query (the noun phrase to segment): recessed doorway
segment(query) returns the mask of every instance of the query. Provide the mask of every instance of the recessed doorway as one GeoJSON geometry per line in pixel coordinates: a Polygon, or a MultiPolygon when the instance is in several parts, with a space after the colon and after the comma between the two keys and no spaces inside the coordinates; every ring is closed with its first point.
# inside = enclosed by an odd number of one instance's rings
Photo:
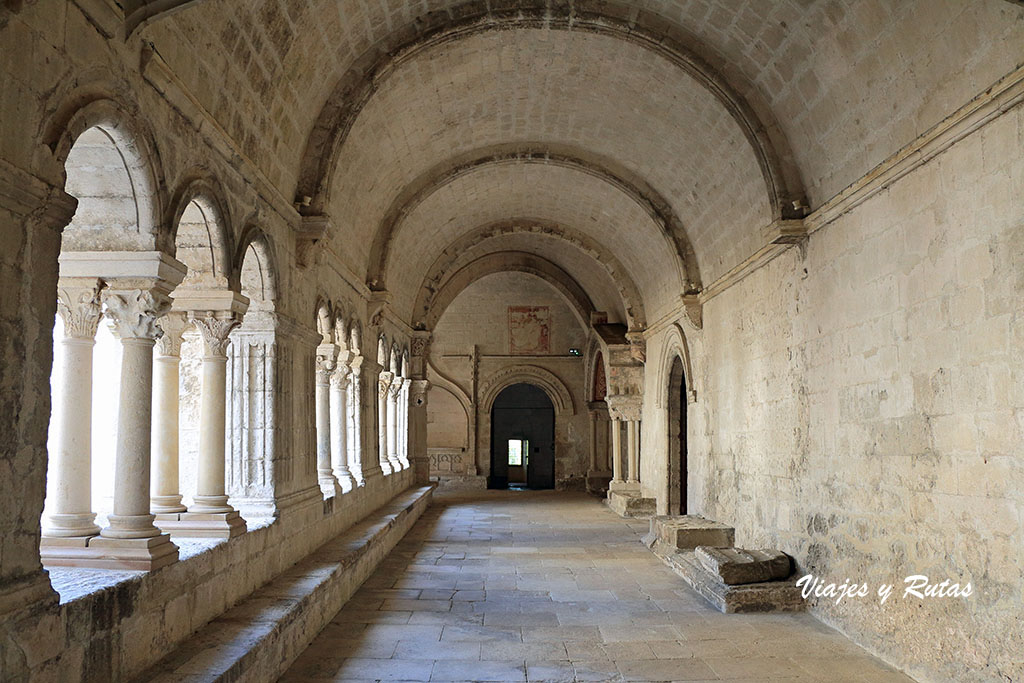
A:
{"type": "Polygon", "coordinates": [[[488,487],[499,489],[516,488],[549,489],[554,487],[554,408],[546,393],[541,388],[528,384],[522,383],[509,386],[500,393],[493,404],[491,419],[491,465],[488,487]]]}

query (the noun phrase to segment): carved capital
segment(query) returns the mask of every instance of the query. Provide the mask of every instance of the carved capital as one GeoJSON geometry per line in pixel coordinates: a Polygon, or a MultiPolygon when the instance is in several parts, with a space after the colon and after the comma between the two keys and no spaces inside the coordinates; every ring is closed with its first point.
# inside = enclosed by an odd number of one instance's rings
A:
{"type": "Polygon", "coordinates": [[[120,339],[148,339],[155,340],[161,333],[156,321],[170,309],[170,302],[168,298],[148,290],[137,289],[129,291],[104,291],[103,296],[106,314],[113,320],[115,332],[120,339]]]}
{"type": "Polygon", "coordinates": [[[609,414],[612,419],[627,421],[640,421],[642,412],[642,399],[640,395],[624,394],[608,395],[606,399],[609,414]]]}
{"type": "Polygon", "coordinates": [[[388,392],[394,379],[394,374],[388,371],[382,371],[378,378],[378,384],[379,398],[383,399],[387,397],[388,392]]]}
{"type": "Polygon", "coordinates": [[[393,379],[393,380],[389,388],[389,392],[392,398],[397,400],[399,397],[404,386],[405,382],[404,378],[397,377],[393,379]]]}
{"type": "Polygon", "coordinates": [[[99,279],[81,279],[61,278],[58,284],[58,312],[64,322],[64,334],[66,338],[94,340],[102,313],[100,293],[104,285],[99,279]]]}
{"type": "Polygon", "coordinates": [[[330,373],[329,380],[332,387],[343,390],[347,388],[350,380],[350,369],[343,364],[337,363],[334,371],[330,373]]]}
{"type": "Polygon", "coordinates": [[[160,356],[169,357],[179,357],[182,343],[182,335],[188,324],[185,314],[172,311],[161,317],[157,322],[162,334],[157,341],[157,351],[160,356]]]}
{"type": "Polygon", "coordinates": [[[204,346],[204,353],[205,357],[226,358],[227,347],[230,342],[229,333],[241,323],[234,313],[206,312],[193,312],[189,314],[189,318],[199,332],[204,346]]]}

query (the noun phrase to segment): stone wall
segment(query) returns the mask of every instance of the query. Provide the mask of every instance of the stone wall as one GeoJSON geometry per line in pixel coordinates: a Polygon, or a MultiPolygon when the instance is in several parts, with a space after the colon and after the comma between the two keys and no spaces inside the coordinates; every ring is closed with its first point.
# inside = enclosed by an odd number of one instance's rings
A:
{"type": "MultiPolygon", "coordinates": [[[[1024,439],[1024,212],[1018,199],[1024,167],[1021,154],[1024,114],[1017,107],[811,236],[805,247],[793,248],[703,306],[704,331],[685,330],[694,357],[696,401],[689,409],[690,502],[696,512],[735,526],[738,545],[779,547],[795,557],[801,569],[835,582],[897,583],[897,593],[883,606],[875,599],[816,602],[814,613],[921,680],[1016,680],[1024,675],[1018,653],[1024,650],[1020,621],[1024,534],[1024,476],[1020,446],[1024,439]],[[974,586],[973,597],[919,600],[900,596],[904,578],[914,573],[974,586]]],[[[655,496],[665,486],[656,462],[663,454],[664,410],[659,407],[667,377],[655,362],[648,364],[644,430],[645,486],[655,496]]],[[[673,336],[663,330],[648,341],[649,358],[660,359],[673,336]]]]}
{"type": "Polygon", "coordinates": [[[446,425],[443,429],[430,433],[428,444],[439,451],[463,448],[459,430],[466,408],[471,416],[467,449],[460,466],[466,476],[487,476],[490,462],[490,418],[483,393],[497,382],[503,386],[511,381],[538,382],[535,376],[516,374],[516,369],[526,368],[526,372],[548,373],[570,396],[570,403],[563,412],[556,409],[556,487],[561,488],[579,488],[583,486],[589,462],[589,424],[585,408],[583,356],[568,356],[568,348],[584,349],[588,338],[578,316],[555,289],[538,277],[522,273],[500,273],[483,277],[460,293],[442,316],[434,332],[431,348],[432,383],[441,388],[432,390],[428,410],[428,423],[446,425]],[[509,306],[540,306],[549,308],[549,353],[510,355],[509,306]]]}

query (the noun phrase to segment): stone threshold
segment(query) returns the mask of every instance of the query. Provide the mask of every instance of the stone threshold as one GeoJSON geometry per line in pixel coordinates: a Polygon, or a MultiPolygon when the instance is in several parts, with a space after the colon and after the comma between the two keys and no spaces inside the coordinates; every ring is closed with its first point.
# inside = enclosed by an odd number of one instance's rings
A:
{"type": "Polygon", "coordinates": [[[189,683],[234,681],[275,681],[291,665],[416,522],[432,500],[433,485],[414,489],[399,495],[345,532],[328,542],[231,609],[211,621],[171,653],[134,679],[138,683],[189,683]]]}

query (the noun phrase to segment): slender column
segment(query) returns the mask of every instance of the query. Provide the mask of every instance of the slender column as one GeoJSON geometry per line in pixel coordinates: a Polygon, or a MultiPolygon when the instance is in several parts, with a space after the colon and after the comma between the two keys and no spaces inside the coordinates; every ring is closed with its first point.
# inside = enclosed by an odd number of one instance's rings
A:
{"type": "Polygon", "coordinates": [[[352,362],[353,380],[358,380],[357,402],[354,417],[361,457],[361,469],[364,485],[370,485],[375,478],[383,476],[378,447],[379,443],[377,422],[378,394],[373,388],[379,387],[380,365],[362,356],[357,356],[352,362]]]}
{"type": "Polygon", "coordinates": [[[357,484],[348,466],[347,431],[346,425],[347,417],[347,396],[349,380],[349,368],[339,363],[330,377],[330,442],[331,464],[333,471],[333,476],[340,485],[343,492],[351,491],[357,484]]]}
{"type": "Polygon", "coordinates": [[[331,376],[336,366],[333,358],[334,354],[332,345],[320,345],[317,356],[315,398],[317,457],[318,480],[323,494],[328,497],[341,492],[341,488],[332,470],[332,443],[336,421],[332,410],[331,399],[331,376]],[[331,347],[330,351],[322,350],[324,346],[331,347]]]}
{"type": "Polygon", "coordinates": [[[54,420],[56,425],[54,448],[49,460],[49,473],[52,489],[43,523],[43,544],[47,544],[46,537],[90,537],[99,533],[91,500],[91,426],[93,349],[101,311],[99,294],[102,284],[99,279],[83,279],[79,282],[63,278],[59,285],[58,311],[64,323],[64,336],[58,347],[57,360],[59,364],[62,387],[55,393],[54,420]]]}
{"type": "Polygon", "coordinates": [[[624,483],[622,475],[622,466],[621,429],[622,421],[617,418],[612,418],[609,422],[611,432],[612,456],[612,469],[613,475],[611,485],[620,485],[624,483]]]}
{"type": "Polygon", "coordinates": [[[380,373],[378,381],[378,423],[379,463],[383,474],[388,475],[394,471],[389,458],[388,433],[388,405],[389,389],[392,383],[394,376],[391,372],[385,371],[380,373]]]}
{"type": "Polygon", "coordinates": [[[628,484],[639,484],[639,428],[640,422],[637,420],[626,420],[627,436],[627,453],[628,457],[627,478],[628,484]]]}
{"type": "Polygon", "coordinates": [[[229,503],[225,487],[226,378],[227,350],[230,332],[239,325],[238,315],[232,311],[205,311],[190,311],[189,318],[199,332],[203,343],[202,374],[200,401],[199,447],[197,491],[187,513],[181,515],[181,523],[174,528],[175,533],[184,536],[231,537],[245,533],[246,523],[229,503]]]}
{"type": "Polygon", "coordinates": [[[400,426],[398,442],[398,458],[402,465],[403,469],[409,468],[411,464],[409,458],[409,433],[410,391],[412,380],[408,378],[403,378],[402,387],[398,402],[400,414],[400,426]]]}
{"type": "Polygon", "coordinates": [[[350,361],[348,365],[350,372],[350,381],[347,389],[348,399],[346,409],[346,417],[348,430],[348,464],[357,485],[360,486],[364,485],[362,462],[361,424],[360,419],[361,391],[360,387],[361,383],[358,368],[354,369],[350,361]]]}
{"type": "Polygon", "coordinates": [[[400,422],[398,407],[398,399],[401,392],[403,381],[401,377],[395,377],[388,390],[386,399],[387,405],[387,446],[388,460],[393,472],[400,472],[404,468],[398,456],[398,437],[400,422]]]}
{"type": "Polygon", "coordinates": [[[154,361],[153,418],[152,447],[153,463],[151,493],[151,511],[158,515],[182,513],[187,510],[181,503],[179,476],[179,376],[182,333],[187,324],[184,314],[171,312],[165,315],[157,323],[163,333],[156,343],[157,355],[154,361]]]}

